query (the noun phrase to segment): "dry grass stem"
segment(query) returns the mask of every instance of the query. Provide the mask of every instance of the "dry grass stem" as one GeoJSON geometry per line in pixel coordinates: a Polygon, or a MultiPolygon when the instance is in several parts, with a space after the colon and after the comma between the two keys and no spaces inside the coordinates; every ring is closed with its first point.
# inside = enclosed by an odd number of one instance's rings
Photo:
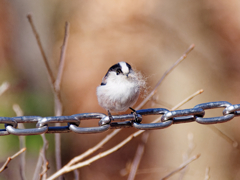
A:
{"type": "Polygon", "coordinates": [[[6,161],[0,169],[0,173],[6,169],[8,164],[10,163],[10,161],[22,153],[26,150],[26,148],[22,148],[21,150],[16,153],[12,156],[7,158],[7,160],[6,161]]]}
{"type": "MultiPolygon", "coordinates": [[[[69,31],[69,24],[67,21],[65,27],[65,31],[63,43],[61,50],[60,59],[57,77],[55,81],[53,74],[53,73],[50,67],[49,62],[43,49],[43,47],[41,41],[34,24],[32,18],[33,17],[29,14],[27,17],[38,44],[40,50],[46,67],[47,69],[48,74],[50,78],[51,84],[53,88],[54,97],[55,107],[55,116],[59,116],[62,115],[62,109],[63,109],[60,96],[60,86],[61,84],[63,71],[65,62],[65,58],[67,43],[69,31]]],[[[62,165],[61,160],[61,138],[59,133],[55,134],[55,151],[56,163],[57,169],[60,169],[62,165]]],[[[56,126],[57,126],[61,125],[57,123],[56,126]]]]}
{"type": "Polygon", "coordinates": [[[145,149],[145,146],[148,140],[149,134],[150,134],[149,131],[145,131],[147,132],[144,132],[142,136],[142,140],[140,144],[139,144],[136,152],[135,155],[134,159],[131,166],[130,171],[128,178],[128,180],[134,180],[139,166],[141,160],[145,149]]]}
{"type": "Polygon", "coordinates": [[[209,176],[210,170],[210,169],[211,168],[207,167],[205,172],[205,176],[204,180],[209,180],[210,178],[210,174],[209,176]]]}
{"type": "Polygon", "coordinates": [[[45,165],[48,165],[48,160],[46,158],[46,153],[45,153],[48,147],[48,142],[45,136],[45,134],[41,134],[41,135],[43,142],[43,146],[40,151],[39,153],[38,162],[37,160],[37,165],[36,165],[33,177],[33,180],[39,180],[40,175],[42,172],[46,172],[45,173],[41,175],[42,179],[46,179],[46,173],[49,168],[45,165]]]}
{"type": "Polygon", "coordinates": [[[14,113],[15,111],[16,116],[23,116],[24,114],[22,110],[18,104],[14,104],[13,107],[14,113]]]}
{"type": "MultiPolygon", "coordinates": [[[[193,139],[194,137],[192,133],[188,133],[188,137],[187,135],[188,141],[188,147],[187,151],[183,154],[183,162],[187,161],[187,160],[190,156],[195,146],[193,142],[193,139]]],[[[182,180],[186,172],[187,168],[188,167],[186,167],[182,169],[180,173],[179,180],[182,180]]]]}
{"type": "MultiPolygon", "coordinates": [[[[55,82],[54,78],[53,73],[50,67],[49,62],[43,49],[43,47],[38,33],[33,22],[31,14],[29,14],[28,13],[27,18],[30,24],[35,37],[37,41],[37,43],[44,61],[50,80],[51,84],[53,88],[54,93],[55,93],[55,89],[54,82],[55,82]]],[[[48,161],[47,160],[45,154],[45,152],[48,147],[48,143],[46,139],[45,134],[42,134],[41,136],[43,140],[43,146],[41,150],[40,151],[40,156],[43,158],[39,158],[39,160],[37,164],[37,165],[44,163],[42,164],[47,164],[48,161]],[[41,163],[39,162],[40,160],[41,162],[41,163]]],[[[41,167],[37,166],[35,170],[34,177],[38,176],[35,174],[39,174],[40,168],[41,167]]],[[[46,176],[46,174],[43,174],[43,178],[47,177],[46,176]]]]}
{"type": "Polygon", "coordinates": [[[90,164],[95,161],[112,153],[116,151],[133,139],[135,137],[139,135],[144,132],[143,130],[139,130],[131,135],[120,143],[110,149],[99,154],[93,157],[88,159],[88,160],[78,163],[75,165],[69,166],[65,166],[60,170],[55,173],[50,177],[46,180],[52,180],[65,173],[68,172],[72,171],[79,168],[90,164]]]}
{"type": "Polygon", "coordinates": [[[181,106],[185,104],[198,95],[202,94],[204,91],[205,90],[201,89],[199,90],[190,96],[188,97],[184,100],[172,108],[172,110],[176,110],[177,109],[181,106]]]}
{"type": "MultiPolygon", "coordinates": [[[[20,174],[21,180],[26,180],[25,170],[26,164],[26,152],[25,152],[20,155],[21,160],[20,161],[20,174]]],[[[23,116],[24,114],[22,110],[18,104],[14,104],[13,107],[13,109],[16,114],[16,116],[23,116]]],[[[25,136],[18,136],[19,140],[20,149],[24,148],[26,147],[26,143],[25,136]]],[[[19,123],[18,126],[20,129],[24,129],[25,127],[23,123],[19,123]]]]}
{"type": "Polygon", "coordinates": [[[230,136],[223,132],[214,125],[208,125],[210,126],[206,126],[208,127],[212,130],[217,134],[227,141],[229,143],[235,148],[238,148],[238,142],[231,138],[230,136]]]}
{"type": "Polygon", "coordinates": [[[78,162],[84,158],[85,158],[91,154],[93,153],[100,148],[107,142],[112,138],[119,132],[120,132],[120,129],[117,129],[115,130],[110,134],[105,137],[105,138],[92,148],[88,150],[84,153],[72,159],[66,166],[70,166],[78,162]]]}
{"type": "MultiPolygon", "coordinates": [[[[140,160],[142,156],[144,154],[137,153],[139,152],[138,151],[143,153],[144,151],[144,146],[147,142],[147,141],[143,144],[139,145],[137,150],[136,153],[137,154],[139,154],[141,157],[137,157],[135,154],[135,158],[134,158],[130,173],[131,175],[131,177],[133,180],[137,172],[137,169],[134,169],[140,165],[134,164],[136,163],[140,163],[140,160]],[[135,160],[136,157],[139,160],[135,160]]],[[[200,95],[203,91],[204,90],[200,90],[196,92],[191,95],[181,102],[176,106],[171,109],[171,110],[175,110],[191,100],[192,99],[198,95],[200,95]]],[[[161,119],[161,117],[158,118],[151,123],[156,123],[160,121],[161,119]]],[[[146,136],[151,132],[147,131],[143,133],[146,134],[146,136]]]]}
{"type": "Polygon", "coordinates": [[[0,96],[9,89],[10,85],[8,82],[3,82],[0,87],[0,96]]]}
{"type": "Polygon", "coordinates": [[[168,74],[179,64],[185,59],[186,59],[187,55],[194,49],[195,45],[193,43],[180,58],[166,71],[156,85],[146,98],[138,105],[140,106],[138,106],[134,109],[139,109],[144,106],[151,97],[155,94],[158,87],[163,81],[168,74]]]}
{"type": "Polygon", "coordinates": [[[167,179],[176,173],[180,171],[192,162],[200,157],[200,154],[193,156],[185,162],[178,167],[178,168],[171,172],[167,175],[164,177],[160,179],[162,180],[166,180],[167,179]]]}
{"type": "Polygon", "coordinates": [[[46,180],[47,176],[46,178],[46,173],[49,168],[48,167],[49,162],[46,162],[45,166],[43,163],[43,170],[39,175],[39,179],[42,180],[46,180]]]}
{"type": "Polygon", "coordinates": [[[40,156],[42,157],[42,168],[44,173],[42,173],[42,179],[46,179],[46,173],[49,168],[48,167],[49,162],[48,161],[46,158],[46,151],[48,148],[48,142],[46,138],[45,134],[41,134],[41,136],[43,140],[43,146],[40,152],[40,156]]]}
{"type": "MultiPolygon", "coordinates": [[[[65,57],[67,45],[69,34],[69,24],[67,21],[65,24],[65,30],[63,42],[61,49],[59,64],[57,76],[56,80],[53,85],[54,87],[54,94],[55,116],[61,116],[63,111],[63,108],[60,93],[61,89],[61,85],[63,73],[63,71],[65,63],[65,57]]],[[[55,135],[54,133],[55,141],[55,155],[57,171],[58,170],[62,168],[61,153],[61,137],[60,133],[56,133],[55,135]]],[[[60,123],[56,123],[55,125],[60,127],[60,123]]],[[[61,177],[58,179],[62,179],[61,177]]]]}
{"type": "MultiPolygon", "coordinates": [[[[66,165],[61,169],[48,178],[48,180],[50,180],[54,179],[63,174],[74,170],[90,164],[95,161],[112,153],[119,149],[133,139],[133,137],[136,137],[146,131],[143,130],[139,130],[132,134],[120,143],[115,146],[112,148],[93,157],[88,159],[88,160],[75,164],[77,165],[72,165],[79,161],[85,157],[89,155],[94,151],[100,148],[101,146],[99,145],[102,145],[106,143],[109,139],[113,137],[112,134],[114,132],[118,133],[121,130],[114,130],[110,135],[104,138],[104,141],[102,141],[96,146],[93,147],[95,148],[90,149],[87,151],[82,155],[78,156],[73,159],[66,165]]],[[[156,123],[156,122],[160,121],[161,117],[153,121],[152,123],[156,123]]],[[[186,102],[191,96],[188,98],[187,98],[182,102],[186,102]]],[[[196,93],[192,94],[195,95],[195,94],[196,93]]],[[[185,103],[181,103],[183,104],[185,103]]]]}
{"type": "Polygon", "coordinates": [[[52,71],[50,67],[49,62],[43,49],[43,47],[38,33],[36,29],[32,19],[32,15],[30,13],[29,15],[28,13],[27,18],[30,24],[35,37],[37,41],[38,46],[40,50],[42,56],[46,67],[47,69],[48,74],[50,78],[51,84],[54,84],[54,77],[52,71]]]}
{"type": "Polygon", "coordinates": [[[63,71],[65,63],[65,57],[67,45],[69,34],[69,22],[66,22],[65,25],[65,30],[63,42],[61,49],[60,59],[59,61],[59,65],[57,77],[55,83],[54,83],[56,91],[60,91],[60,88],[62,80],[63,71]]]}
{"type": "MultiPolygon", "coordinates": [[[[144,106],[147,102],[157,91],[157,89],[170,72],[178,65],[187,57],[187,54],[192,51],[195,45],[193,43],[182,56],[167,70],[155,86],[148,96],[144,99],[142,103],[140,103],[138,107],[135,109],[139,109],[144,106]]],[[[141,158],[143,154],[147,140],[145,143],[142,143],[138,146],[135,157],[132,164],[129,176],[128,175],[128,180],[132,180],[135,179],[136,173],[137,173],[137,169],[141,160],[141,158]],[[138,154],[139,156],[139,157],[137,156],[138,154]]],[[[149,136],[149,132],[148,131],[144,133],[143,136],[149,136]]],[[[178,105],[181,106],[181,104],[178,105]]]]}

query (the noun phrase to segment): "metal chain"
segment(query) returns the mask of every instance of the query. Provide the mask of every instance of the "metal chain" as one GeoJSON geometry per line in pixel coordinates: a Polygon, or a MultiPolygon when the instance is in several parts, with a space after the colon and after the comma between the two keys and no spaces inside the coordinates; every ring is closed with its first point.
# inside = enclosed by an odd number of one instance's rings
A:
{"type": "Polygon", "coordinates": [[[101,113],[87,113],[77,114],[69,116],[54,116],[50,117],[30,116],[8,117],[0,117],[0,124],[5,124],[5,129],[0,129],[0,136],[12,134],[20,136],[21,135],[35,135],[45,133],[62,133],[73,132],[81,134],[100,133],[109,130],[107,129],[117,128],[134,127],[138,129],[145,130],[150,130],[167,128],[173,124],[192,122],[196,121],[201,124],[210,124],[223,123],[229,121],[235,117],[240,115],[240,104],[233,105],[226,101],[218,101],[214,102],[211,102],[199,104],[194,107],[190,109],[187,109],[170,111],[164,108],[160,108],[142,109],[137,111],[130,114],[112,116],[111,121],[108,115],[101,113]],[[215,109],[217,108],[224,108],[222,116],[216,117],[204,118],[206,108],[207,109],[215,109]],[[146,124],[142,123],[143,116],[147,116],[150,115],[161,115],[161,122],[155,123],[150,123],[146,124]],[[94,119],[99,119],[98,126],[94,127],[79,127],[81,120],[92,120],[94,119]],[[36,128],[24,129],[17,129],[18,123],[36,123],[36,128]],[[67,123],[67,126],[49,126],[53,123],[67,123]]]}

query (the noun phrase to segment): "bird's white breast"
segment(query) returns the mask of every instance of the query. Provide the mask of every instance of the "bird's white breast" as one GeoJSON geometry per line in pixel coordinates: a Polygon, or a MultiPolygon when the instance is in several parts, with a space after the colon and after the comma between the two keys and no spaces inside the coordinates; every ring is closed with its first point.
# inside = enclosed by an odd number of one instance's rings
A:
{"type": "Polygon", "coordinates": [[[139,87],[137,81],[135,80],[122,75],[123,76],[117,76],[109,77],[107,84],[102,86],[98,86],[97,91],[98,101],[101,106],[106,109],[113,112],[119,112],[126,111],[127,109],[135,104],[138,98],[139,94],[139,87]]]}

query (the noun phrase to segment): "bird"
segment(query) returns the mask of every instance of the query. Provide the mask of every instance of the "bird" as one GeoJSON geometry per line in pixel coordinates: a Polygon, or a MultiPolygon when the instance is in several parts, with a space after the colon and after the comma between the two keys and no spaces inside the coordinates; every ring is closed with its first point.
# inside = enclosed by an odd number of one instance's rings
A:
{"type": "Polygon", "coordinates": [[[112,112],[116,113],[120,112],[124,112],[130,108],[130,109],[134,111],[131,107],[135,104],[139,96],[141,88],[145,83],[142,79],[141,73],[137,73],[132,69],[131,65],[126,62],[121,61],[117,63],[110,67],[106,74],[103,78],[101,83],[97,88],[97,92],[96,92],[99,105],[105,109],[108,113],[110,119],[112,118],[111,114],[112,112]]]}

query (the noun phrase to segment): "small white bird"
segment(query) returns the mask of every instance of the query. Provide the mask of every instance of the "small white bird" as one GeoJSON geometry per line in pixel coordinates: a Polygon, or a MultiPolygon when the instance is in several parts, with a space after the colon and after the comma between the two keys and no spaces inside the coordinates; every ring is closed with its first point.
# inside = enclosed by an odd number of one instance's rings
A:
{"type": "Polygon", "coordinates": [[[138,73],[134,72],[129,64],[125,62],[120,62],[110,67],[108,71],[102,80],[102,81],[101,85],[97,87],[97,96],[99,105],[108,111],[108,114],[111,116],[110,112],[123,112],[134,105],[136,102],[139,96],[140,92],[140,90],[145,83],[146,82],[142,80],[142,77],[140,73],[138,73]]]}

